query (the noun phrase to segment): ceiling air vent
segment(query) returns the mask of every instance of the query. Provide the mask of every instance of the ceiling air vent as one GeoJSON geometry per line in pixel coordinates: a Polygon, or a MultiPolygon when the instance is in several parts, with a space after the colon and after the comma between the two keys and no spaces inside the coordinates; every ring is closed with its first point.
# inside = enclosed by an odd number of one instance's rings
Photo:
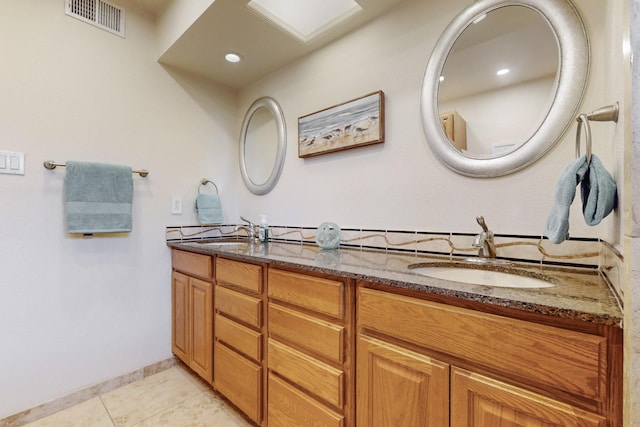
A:
{"type": "Polygon", "coordinates": [[[124,25],[125,13],[124,9],[110,4],[101,0],[65,0],[65,14],[81,20],[95,26],[123,37],[125,36],[124,25]]]}

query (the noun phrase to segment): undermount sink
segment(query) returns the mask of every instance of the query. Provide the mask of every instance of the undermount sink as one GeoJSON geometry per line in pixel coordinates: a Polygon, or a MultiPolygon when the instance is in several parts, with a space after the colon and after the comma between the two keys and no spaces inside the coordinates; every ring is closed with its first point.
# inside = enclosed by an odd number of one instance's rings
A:
{"type": "Polygon", "coordinates": [[[250,243],[247,241],[236,240],[228,241],[222,240],[224,241],[199,241],[193,242],[199,245],[213,246],[218,247],[223,247],[244,246],[250,243]]]}
{"type": "Polygon", "coordinates": [[[462,263],[422,263],[418,264],[413,264],[408,266],[409,270],[414,273],[434,278],[470,284],[498,287],[528,289],[532,289],[553,287],[555,284],[552,278],[536,273],[523,270],[519,270],[508,267],[485,265],[481,266],[462,263]]]}

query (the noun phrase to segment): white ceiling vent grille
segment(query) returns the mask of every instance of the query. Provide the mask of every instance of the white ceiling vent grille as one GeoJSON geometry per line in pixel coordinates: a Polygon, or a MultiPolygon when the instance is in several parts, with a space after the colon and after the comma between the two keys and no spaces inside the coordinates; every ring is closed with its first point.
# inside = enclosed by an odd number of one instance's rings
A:
{"type": "Polygon", "coordinates": [[[101,0],[65,0],[65,13],[68,15],[86,22],[95,26],[123,37],[125,36],[125,9],[110,4],[101,0]]]}

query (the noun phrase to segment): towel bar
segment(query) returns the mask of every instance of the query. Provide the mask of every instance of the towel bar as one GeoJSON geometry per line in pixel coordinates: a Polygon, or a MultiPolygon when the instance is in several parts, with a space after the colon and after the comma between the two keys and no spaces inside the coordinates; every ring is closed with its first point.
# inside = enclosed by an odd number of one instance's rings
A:
{"type": "MultiPolygon", "coordinates": [[[[47,169],[51,169],[50,170],[54,169],[58,166],[64,167],[67,165],[63,162],[57,162],[49,160],[43,162],[43,166],[47,169]]],[[[142,177],[147,177],[149,173],[150,172],[144,169],[140,169],[142,170],[132,170],[133,173],[137,173],[138,174],[142,177]]]]}

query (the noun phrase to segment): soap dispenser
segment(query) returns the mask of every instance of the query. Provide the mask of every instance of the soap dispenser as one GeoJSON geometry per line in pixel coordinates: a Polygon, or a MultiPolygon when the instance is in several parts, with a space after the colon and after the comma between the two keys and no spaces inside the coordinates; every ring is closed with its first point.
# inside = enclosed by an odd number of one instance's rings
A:
{"type": "Polygon", "coordinates": [[[259,241],[262,243],[267,243],[268,241],[268,231],[267,216],[265,215],[260,215],[259,234],[259,241]]]}

